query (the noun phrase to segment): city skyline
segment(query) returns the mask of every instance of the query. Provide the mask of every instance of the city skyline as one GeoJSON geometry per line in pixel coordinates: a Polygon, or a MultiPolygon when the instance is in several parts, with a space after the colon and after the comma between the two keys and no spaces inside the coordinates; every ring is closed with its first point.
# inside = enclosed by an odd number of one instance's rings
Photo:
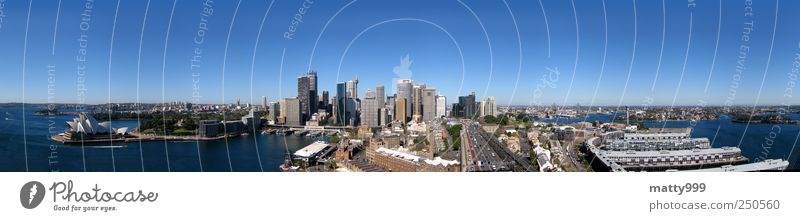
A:
{"type": "Polygon", "coordinates": [[[586,2],[549,1],[535,2],[314,2],[306,7],[300,2],[244,1],[240,2],[136,2],[120,1],[119,10],[116,2],[97,2],[87,11],[85,4],[64,4],[60,6],[38,2],[6,2],[7,14],[0,30],[0,41],[22,43],[10,45],[0,55],[6,63],[1,69],[5,77],[0,90],[0,102],[51,103],[80,103],[93,104],[135,102],[154,103],[177,101],[225,104],[241,97],[243,103],[258,104],[263,95],[271,101],[297,96],[296,78],[312,69],[318,72],[318,93],[335,90],[336,83],[359,78],[358,97],[364,97],[365,89],[380,85],[387,86],[386,96],[394,93],[393,81],[406,78],[436,86],[436,91],[452,100],[475,91],[479,100],[494,95],[498,105],[573,105],[578,103],[587,106],[644,105],[769,105],[794,104],[798,99],[784,96],[794,89],[786,84],[794,80],[800,51],[797,15],[785,12],[800,8],[799,2],[758,1],[749,6],[737,1],[663,2],[642,1],[586,2]],[[741,74],[735,75],[742,46],[747,46],[741,74]],[[295,27],[292,22],[300,7],[307,11],[295,27]],[[541,80],[557,72],[556,80],[541,80]],[[81,65],[86,65],[85,75],[79,75],[81,65]],[[752,9],[752,18],[742,14],[752,9]]]}

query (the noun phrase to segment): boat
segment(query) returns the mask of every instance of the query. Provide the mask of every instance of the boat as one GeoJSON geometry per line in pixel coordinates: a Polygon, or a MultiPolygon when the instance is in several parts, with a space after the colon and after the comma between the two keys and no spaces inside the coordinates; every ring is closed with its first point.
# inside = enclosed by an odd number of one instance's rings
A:
{"type": "Polygon", "coordinates": [[[275,133],[281,135],[290,135],[294,133],[294,131],[290,130],[279,130],[275,133]]]}

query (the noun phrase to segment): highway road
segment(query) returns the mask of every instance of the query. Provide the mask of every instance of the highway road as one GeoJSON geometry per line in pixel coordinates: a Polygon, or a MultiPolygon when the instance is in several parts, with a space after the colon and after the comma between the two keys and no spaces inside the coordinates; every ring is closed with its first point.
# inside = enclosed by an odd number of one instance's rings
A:
{"type": "Polygon", "coordinates": [[[472,121],[466,120],[462,122],[462,141],[465,145],[466,151],[470,156],[467,166],[469,171],[515,171],[519,172],[530,171],[534,171],[531,162],[525,158],[517,156],[490,134],[486,133],[480,126],[472,121]]]}

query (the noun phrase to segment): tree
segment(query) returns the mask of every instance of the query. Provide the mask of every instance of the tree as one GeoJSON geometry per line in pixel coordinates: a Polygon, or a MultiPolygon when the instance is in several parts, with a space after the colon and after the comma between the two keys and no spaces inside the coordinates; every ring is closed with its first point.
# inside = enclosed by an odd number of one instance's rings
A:
{"type": "Polygon", "coordinates": [[[338,167],[338,166],[335,161],[331,160],[332,161],[329,161],[325,163],[325,167],[329,168],[330,169],[337,169],[338,167]]]}
{"type": "Polygon", "coordinates": [[[499,124],[502,125],[508,125],[509,123],[509,117],[507,116],[503,116],[500,120],[499,124]]]}
{"type": "Polygon", "coordinates": [[[338,143],[340,142],[340,138],[339,137],[335,135],[331,135],[329,138],[330,142],[333,143],[338,143]]]}
{"type": "Polygon", "coordinates": [[[496,117],[492,115],[486,115],[488,116],[484,116],[484,122],[488,124],[497,124],[498,122],[497,117],[496,117]]]}
{"type": "Polygon", "coordinates": [[[452,146],[454,150],[459,150],[461,143],[460,136],[460,132],[462,128],[462,125],[458,124],[459,125],[455,125],[447,129],[449,133],[453,140],[453,144],[452,146]]]}

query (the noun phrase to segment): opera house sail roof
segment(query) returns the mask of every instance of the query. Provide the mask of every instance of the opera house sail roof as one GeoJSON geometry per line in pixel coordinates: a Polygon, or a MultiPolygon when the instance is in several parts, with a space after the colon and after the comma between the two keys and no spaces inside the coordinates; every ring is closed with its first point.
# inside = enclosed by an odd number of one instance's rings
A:
{"type": "Polygon", "coordinates": [[[128,130],[128,127],[118,128],[111,128],[111,122],[105,122],[99,123],[94,117],[89,114],[82,112],[77,115],[79,116],[70,121],[67,121],[67,132],[89,134],[110,134],[108,133],[117,134],[126,134],[128,130]]]}

